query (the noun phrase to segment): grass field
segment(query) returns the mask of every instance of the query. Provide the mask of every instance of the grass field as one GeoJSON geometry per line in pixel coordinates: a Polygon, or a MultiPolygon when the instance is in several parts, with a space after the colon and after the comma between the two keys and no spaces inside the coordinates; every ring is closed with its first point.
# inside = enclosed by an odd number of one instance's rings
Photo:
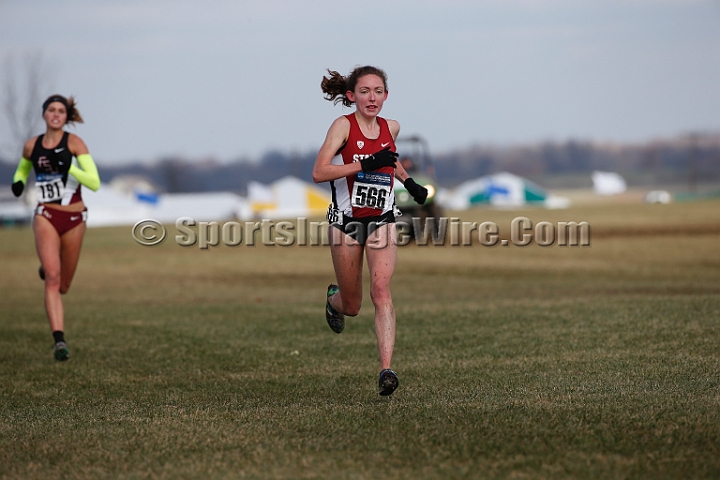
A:
{"type": "Polygon", "coordinates": [[[73,289],[64,297],[70,361],[54,362],[30,228],[0,229],[0,478],[395,478],[720,478],[720,200],[659,206],[630,203],[580,206],[566,210],[474,211],[461,213],[462,221],[495,221],[505,233],[512,219],[522,214],[535,222],[586,221],[593,227],[590,247],[483,247],[402,247],[392,289],[398,320],[394,366],[402,384],[390,399],[375,393],[379,364],[373,329],[372,308],[366,289],[363,311],[337,336],[326,325],[323,314],[325,289],[334,277],[327,247],[180,247],[171,239],[157,247],[142,247],[133,241],[129,227],[89,229],[73,289]]]}

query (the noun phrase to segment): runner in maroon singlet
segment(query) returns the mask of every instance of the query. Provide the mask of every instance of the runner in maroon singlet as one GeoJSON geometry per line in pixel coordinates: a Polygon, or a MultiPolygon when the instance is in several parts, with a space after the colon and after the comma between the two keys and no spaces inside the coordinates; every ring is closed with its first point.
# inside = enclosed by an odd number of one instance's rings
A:
{"type": "Polygon", "coordinates": [[[375,310],[375,331],[379,349],[381,368],[379,383],[379,395],[391,395],[399,385],[397,374],[390,368],[395,341],[396,319],[390,291],[390,283],[395,269],[397,253],[393,185],[394,177],[401,181],[418,203],[423,204],[427,196],[427,190],[415,183],[398,163],[394,143],[400,130],[399,122],[378,117],[388,96],[386,73],[375,66],[356,67],[347,77],[328,70],[330,77],[324,77],[321,86],[326,99],[349,107],[355,104],[355,112],[338,118],[334,121],[318,154],[313,171],[313,178],[316,183],[331,181],[332,203],[328,211],[330,246],[337,282],[327,287],[326,320],[333,331],[340,333],[344,328],[344,316],[357,316],[361,307],[363,257],[367,256],[368,268],[371,280],[370,294],[375,310]]]}
{"type": "Polygon", "coordinates": [[[54,357],[61,361],[69,359],[69,351],[64,338],[64,312],[61,294],[67,293],[75,273],[86,228],[87,211],[82,199],[81,184],[95,191],[101,186],[97,169],[84,142],[77,135],[64,131],[66,123],[83,122],[72,97],[68,98],[54,94],[43,103],[42,112],[46,125],[46,132],[27,141],[24,146],[22,157],[14,176],[12,187],[14,195],[21,196],[30,172],[33,168],[36,174],[35,190],[38,202],[33,221],[36,248],[41,264],[39,272],[45,283],[45,306],[54,340],[54,357]]]}

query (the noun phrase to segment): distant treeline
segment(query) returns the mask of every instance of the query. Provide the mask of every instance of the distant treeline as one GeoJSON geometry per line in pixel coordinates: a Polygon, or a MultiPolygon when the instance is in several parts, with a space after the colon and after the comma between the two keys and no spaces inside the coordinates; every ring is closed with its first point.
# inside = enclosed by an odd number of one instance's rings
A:
{"type": "Polygon", "coordinates": [[[507,171],[537,181],[548,188],[557,187],[573,188],[591,186],[591,172],[596,170],[617,172],[623,175],[630,185],[685,185],[720,182],[720,135],[693,135],[671,140],[656,141],[635,145],[569,141],[562,143],[547,143],[501,148],[480,146],[436,156],[437,176],[441,184],[452,186],[470,178],[502,171],[507,171]]]}
{"type": "MultiPolygon", "coordinates": [[[[596,143],[584,141],[551,142],[529,145],[501,147],[480,146],[434,155],[432,159],[438,182],[443,186],[452,187],[466,180],[501,171],[505,171],[526,177],[548,188],[577,188],[591,186],[590,173],[595,170],[618,172],[624,176],[630,185],[697,185],[720,182],[720,134],[714,135],[693,135],[671,140],[656,141],[638,145],[596,143]]],[[[249,180],[267,184],[289,174],[310,182],[316,152],[292,155],[272,150],[256,162],[240,161],[231,163],[195,162],[171,157],[147,164],[107,165],[97,158],[102,182],[106,183],[121,175],[143,176],[164,192],[233,191],[245,195],[249,180]]],[[[16,165],[4,160],[0,165],[0,178],[9,186],[16,165]]]]}

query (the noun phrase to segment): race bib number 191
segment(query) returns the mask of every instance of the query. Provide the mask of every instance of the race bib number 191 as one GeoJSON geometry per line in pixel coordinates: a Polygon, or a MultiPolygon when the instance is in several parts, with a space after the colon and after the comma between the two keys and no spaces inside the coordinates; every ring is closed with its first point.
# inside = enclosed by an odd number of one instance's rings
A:
{"type": "Polygon", "coordinates": [[[59,200],[63,197],[65,188],[62,174],[42,174],[37,177],[35,185],[38,197],[38,202],[43,203],[50,202],[59,200]]]}
{"type": "Polygon", "coordinates": [[[368,173],[359,172],[356,176],[353,186],[351,201],[352,206],[356,208],[370,208],[384,210],[387,204],[391,193],[392,177],[390,174],[372,172],[368,173]]]}

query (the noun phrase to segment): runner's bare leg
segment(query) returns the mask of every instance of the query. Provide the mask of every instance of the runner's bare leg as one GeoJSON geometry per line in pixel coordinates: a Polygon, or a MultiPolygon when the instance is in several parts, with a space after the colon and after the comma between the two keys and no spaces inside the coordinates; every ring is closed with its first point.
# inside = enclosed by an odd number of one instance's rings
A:
{"type": "Polygon", "coordinates": [[[362,301],[362,280],[363,258],[363,247],[353,239],[335,227],[329,227],[331,254],[339,289],[339,293],[331,296],[329,300],[331,305],[337,312],[350,316],[355,316],[359,313],[362,301]]]}
{"type": "Polygon", "coordinates": [[[395,223],[380,226],[367,240],[366,249],[371,284],[370,291],[372,301],[375,308],[375,328],[379,351],[381,365],[381,369],[389,369],[394,349],[396,329],[396,318],[390,290],[390,283],[395,270],[397,258],[396,229],[395,223]]]}

